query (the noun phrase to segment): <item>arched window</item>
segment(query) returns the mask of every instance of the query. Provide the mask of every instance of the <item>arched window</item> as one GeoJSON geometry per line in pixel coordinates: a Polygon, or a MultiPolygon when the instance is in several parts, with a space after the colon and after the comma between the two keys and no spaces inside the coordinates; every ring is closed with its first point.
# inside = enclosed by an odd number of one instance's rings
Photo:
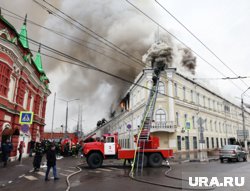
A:
{"type": "Polygon", "coordinates": [[[165,84],[163,82],[159,82],[158,91],[159,93],[164,94],[165,94],[165,84]]]}
{"type": "Polygon", "coordinates": [[[160,122],[166,122],[166,113],[161,109],[160,109],[156,111],[156,119],[155,117],[156,122],[160,123],[158,122],[162,123],[160,122]]]}

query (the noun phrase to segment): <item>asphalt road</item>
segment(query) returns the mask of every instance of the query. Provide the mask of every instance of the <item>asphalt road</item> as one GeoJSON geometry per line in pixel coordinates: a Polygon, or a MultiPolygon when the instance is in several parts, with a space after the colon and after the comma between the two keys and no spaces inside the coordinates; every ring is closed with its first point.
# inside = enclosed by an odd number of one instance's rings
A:
{"type": "MultiPolygon", "coordinates": [[[[170,169],[165,166],[158,168],[144,168],[143,174],[135,177],[140,181],[147,181],[153,183],[153,184],[135,181],[128,177],[130,166],[122,167],[122,161],[110,160],[104,162],[104,167],[97,169],[89,169],[86,164],[81,166],[82,171],[74,176],[70,178],[71,187],[70,191],[109,191],[113,190],[124,191],[172,191],[178,189],[169,188],[169,186],[184,188],[190,188],[187,181],[183,181],[174,179],[172,177],[187,179],[190,177],[195,177],[199,176],[211,178],[212,177],[217,177],[220,182],[226,177],[236,176],[245,178],[245,185],[241,187],[221,187],[214,189],[217,191],[250,191],[250,162],[240,162],[224,163],[222,164],[218,161],[206,163],[200,163],[196,162],[190,163],[178,163],[170,164],[173,170],[168,174],[170,177],[165,177],[165,172],[170,169]],[[160,184],[160,186],[155,184],[160,184]]],[[[46,168],[42,168],[40,172],[31,172],[32,167],[31,159],[24,160],[23,164],[13,163],[8,168],[0,168],[0,190],[7,191],[61,191],[66,190],[67,186],[66,181],[65,182],[67,176],[77,171],[78,170],[74,167],[83,162],[83,160],[69,157],[57,161],[58,173],[60,178],[57,182],[52,179],[48,182],[44,182],[44,177],[46,168]]],[[[191,190],[195,190],[197,188],[191,188],[191,190]]],[[[52,176],[52,172],[49,175],[52,176]]]]}

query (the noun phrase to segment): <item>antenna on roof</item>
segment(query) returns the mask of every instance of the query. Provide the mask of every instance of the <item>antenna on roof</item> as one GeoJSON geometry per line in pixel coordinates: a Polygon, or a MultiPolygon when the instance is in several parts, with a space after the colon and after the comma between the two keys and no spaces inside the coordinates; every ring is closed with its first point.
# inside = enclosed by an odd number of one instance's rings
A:
{"type": "Polygon", "coordinates": [[[41,43],[39,43],[38,53],[39,52],[40,54],[41,48],[41,43]]]}
{"type": "Polygon", "coordinates": [[[26,25],[27,21],[27,13],[25,16],[24,25],[26,25]]]}

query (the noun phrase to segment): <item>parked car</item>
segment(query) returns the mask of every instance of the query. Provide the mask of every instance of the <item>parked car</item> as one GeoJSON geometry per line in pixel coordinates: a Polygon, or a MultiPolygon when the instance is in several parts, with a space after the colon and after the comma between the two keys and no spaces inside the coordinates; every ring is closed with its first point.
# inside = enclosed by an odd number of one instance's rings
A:
{"type": "Polygon", "coordinates": [[[247,154],[243,149],[241,146],[237,145],[226,145],[220,150],[219,155],[220,155],[220,159],[221,163],[223,163],[225,158],[229,162],[233,160],[239,161],[244,160],[242,161],[247,161],[247,154]]]}

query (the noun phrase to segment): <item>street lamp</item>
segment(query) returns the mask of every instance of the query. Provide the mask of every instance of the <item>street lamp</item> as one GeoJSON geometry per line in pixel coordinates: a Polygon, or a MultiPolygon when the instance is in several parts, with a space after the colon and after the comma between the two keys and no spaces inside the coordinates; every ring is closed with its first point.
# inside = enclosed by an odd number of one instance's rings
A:
{"type": "Polygon", "coordinates": [[[67,103],[66,112],[66,117],[65,130],[65,136],[67,134],[68,124],[68,104],[73,101],[80,100],[79,98],[69,100],[61,99],[63,98],[58,98],[58,99],[67,103]]]}
{"type": "Polygon", "coordinates": [[[248,87],[241,95],[241,101],[242,115],[243,129],[243,138],[246,152],[247,150],[247,144],[246,133],[245,122],[244,111],[244,107],[243,96],[246,92],[246,91],[250,89],[250,87],[248,87]]]}

